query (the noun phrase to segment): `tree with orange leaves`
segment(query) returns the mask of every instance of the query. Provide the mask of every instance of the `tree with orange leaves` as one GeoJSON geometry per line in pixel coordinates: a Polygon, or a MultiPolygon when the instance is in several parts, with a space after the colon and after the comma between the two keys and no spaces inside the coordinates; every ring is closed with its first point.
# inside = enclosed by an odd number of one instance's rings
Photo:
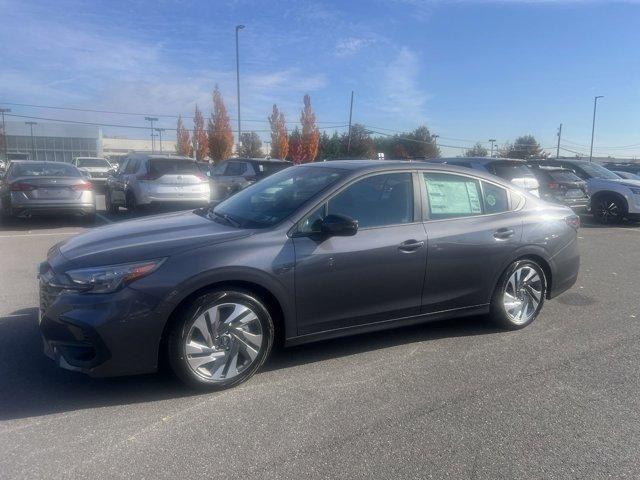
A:
{"type": "Polygon", "coordinates": [[[201,112],[196,105],[194,119],[194,135],[196,154],[196,160],[203,161],[207,157],[209,150],[207,132],[205,131],[204,118],[201,112]]]}
{"type": "Polygon", "coordinates": [[[176,151],[178,155],[186,156],[191,158],[193,151],[189,132],[184,126],[183,121],[181,115],[179,115],[177,123],[176,138],[176,151]]]}
{"type": "Polygon", "coordinates": [[[288,134],[284,115],[278,108],[276,104],[273,105],[272,113],[268,118],[271,128],[271,147],[270,156],[279,159],[285,159],[289,151],[289,145],[288,134]]]}
{"type": "Polygon", "coordinates": [[[320,133],[316,123],[316,117],[311,106],[310,96],[307,93],[303,98],[304,107],[301,113],[300,122],[302,126],[302,132],[301,136],[303,163],[313,162],[318,154],[318,150],[320,137],[320,133]]]}
{"type": "Polygon", "coordinates": [[[216,84],[213,94],[213,108],[211,116],[208,126],[209,134],[209,150],[210,156],[216,164],[232,155],[234,139],[230,123],[230,119],[218,86],[216,84]]]}

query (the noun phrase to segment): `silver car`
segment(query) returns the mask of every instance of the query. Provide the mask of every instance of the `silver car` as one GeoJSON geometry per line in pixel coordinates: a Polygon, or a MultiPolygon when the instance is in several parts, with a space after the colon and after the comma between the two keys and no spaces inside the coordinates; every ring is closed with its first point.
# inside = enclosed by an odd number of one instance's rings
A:
{"type": "Polygon", "coordinates": [[[115,172],[115,169],[106,159],[97,157],[78,157],[74,159],[73,164],[80,169],[95,186],[105,186],[108,177],[115,172]]]}
{"type": "Polygon", "coordinates": [[[26,161],[12,161],[9,166],[0,184],[0,190],[1,212],[3,216],[29,217],[37,215],[70,214],[81,215],[91,222],[94,218],[96,209],[95,202],[95,197],[92,185],[74,165],[60,162],[26,161]]]}
{"type": "Polygon", "coordinates": [[[120,207],[125,207],[132,212],[141,207],[155,205],[170,205],[188,208],[192,206],[204,206],[210,204],[210,187],[208,178],[201,172],[195,160],[185,157],[169,155],[132,153],[126,156],[120,164],[118,169],[107,181],[105,192],[105,201],[107,210],[111,213],[117,213],[120,207]]]}

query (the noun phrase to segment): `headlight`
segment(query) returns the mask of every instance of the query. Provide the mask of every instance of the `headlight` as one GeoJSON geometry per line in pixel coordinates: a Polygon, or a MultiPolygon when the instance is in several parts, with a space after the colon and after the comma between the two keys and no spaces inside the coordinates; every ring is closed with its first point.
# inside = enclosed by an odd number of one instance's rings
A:
{"type": "Polygon", "coordinates": [[[631,192],[635,195],[640,195],[640,188],[632,188],[630,187],[631,192]]]}
{"type": "Polygon", "coordinates": [[[159,268],[165,259],[158,259],[148,261],[115,265],[108,266],[87,268],[67,271],[66,274],[71,280],[74,286],[92,293],[108,293],[113,292],[126,285],[150,274],[159,268]]]}

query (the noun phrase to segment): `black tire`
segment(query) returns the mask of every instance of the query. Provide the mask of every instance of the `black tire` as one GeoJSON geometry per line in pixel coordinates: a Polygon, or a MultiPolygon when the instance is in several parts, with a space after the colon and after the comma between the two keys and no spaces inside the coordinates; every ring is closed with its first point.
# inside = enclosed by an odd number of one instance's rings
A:
{"type": "Polygon", "coordinates": [[[86,215],[82,217],[83,223],[87,226],[93,226],[96,222],[96,215],[95,213],[91,213],[86,215]]]}
{"type": "Polygon", "coordinates": [[[135,195],[132,191],[128,191],[126,194],[126,206],[127,210],[131,213],[135,213],[139,208],[135,195]]]}
{"type": "Polygon", "coordinates": [[[493,294],[490,307],[490,319],[502,328],[510,330],[517,330],[525,327],[532,323],[537,317],[542,309],[547,291],[547,280],[543,268],[537,263],[528,259],[514,261],[502,274],[493,294]],[[539,283],[532,283],[523,287],[528,293],[517,292],[518,297],[513,299],[519,302],[521,294],[523,299],[520,303],[525,302],[530,302],[523,307],[526,317],[520,319],[514,318],[514,313],[517,318],[517,309],[507,311],[505,304],[506,300],[505,295],[513,293],[513,284],[510,280],[516,271],[523,271],[528,272],[533,270],[539,279],[539,283]],[[537,305],[532,300],[540,296],[537,305]],[[536,295],[537,290],[540,293],[536,295]],[[530,289],[534,289],[532,293],[530,289]]]}
{"type": "Polygon", "coordinates": [[[111,193],[108,187],[105,187],[105,206],[107,213],[114,215],[116,215],[119,213],[120,207],[112,202],[111,193]]]}
{"type": "MultiPolygon", "coordinates": [[[[183,312],[171,328],[167,343],[167,355],[171,368],[179,379],[189,386],[196,389],[213,391],[226,389],[247,381],[264,363],[271,351],[274,339],[274,326],[272,318],[266,306],[252,292],[234,288],[215,290],[199,296],[183,312]],[[242,342],[231,343],[228,341],[222,342],[224,334],[217,335],[214,339],[210,329],[216,328],[217,332],[223,331],[217,325],[229,325],[224,318],[228,303],[245,307],[254,314],[256,320],[252,320],[252,326],[257,327],[256,321],[260,324],[261,344],[254,359],[250,360],[246,354],[239,355],[235,349],[236,363],[242,356],[245,363],[239,367],[243,370],[231,377],[215,379],[206,375],[206,367],[216,368],[213,360],[195,369],[190,365],[186,350],[187,341],[193,339],[194,332],[198,330],[194,325],[209,310],[220,305],[220,323],[207,321],[212,347],[208,348],[208,353],[219,352],[229,351],[223,355],[233,356],[234,345],[242,346],[242,342]]],[[[228,360],[220,356],[225,365],[220,367],[226,377],[228,360]]],[[[208,356],[203,353],[202,358],[208,356]]]]}
{"type": "Polygon", "coordinates": [[[619,224],[627,214],[627,206],[625,202],[617,196],[611,195],[603,195],[598,196],[592,207],[595,220],[599,223],[605,225],[612,225],[619,224]]]}

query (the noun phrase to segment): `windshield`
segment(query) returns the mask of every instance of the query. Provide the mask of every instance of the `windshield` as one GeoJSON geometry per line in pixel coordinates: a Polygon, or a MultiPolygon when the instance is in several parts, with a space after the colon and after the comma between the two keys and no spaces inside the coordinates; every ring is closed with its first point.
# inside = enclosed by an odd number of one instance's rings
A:
{"type": "Polygon", "coordinates": [[[63,177],[81,177],[80,172],[74,167],[72,165],[60,162],[45,162],[41,163],[14,163],[11,169],[11,177],[34,176],[63,177]]]}
{"type": "Polygon", "coordinates": [[[349,171],[340,169],[303,166],[294,166],[286,169],[264,179],[241,191],[219,204],[214,210],[215,214],[231,219],[243,228],[266,228],[276,224],[290,215],[311,198],[346,175],[349,171]]]}
{"type": "Polygon", "coordinates": [[[494,163],[491,167],[491,169],[495,175],[510,181],[514,179],[519,179],[527,177],[532,177],[533,175],[530,169],[526,165],[519,163],[494,163]]]}
{"type": "Polygon", "coordinates": [[[96,167],[111,168],[111,165],[107,161],[103,159],[93,158],[84,158],[86,159],[79,158],[77,161],[77,166],[82,168],[83,167],[96,167]]]}
{"type": "Polygon", "coordinates": [[[617,180],[621,178],[616,174],[605,168],[600,165],[592,163],[581,163],[579,166],[588,176],[592,178],[617,180]]]}

